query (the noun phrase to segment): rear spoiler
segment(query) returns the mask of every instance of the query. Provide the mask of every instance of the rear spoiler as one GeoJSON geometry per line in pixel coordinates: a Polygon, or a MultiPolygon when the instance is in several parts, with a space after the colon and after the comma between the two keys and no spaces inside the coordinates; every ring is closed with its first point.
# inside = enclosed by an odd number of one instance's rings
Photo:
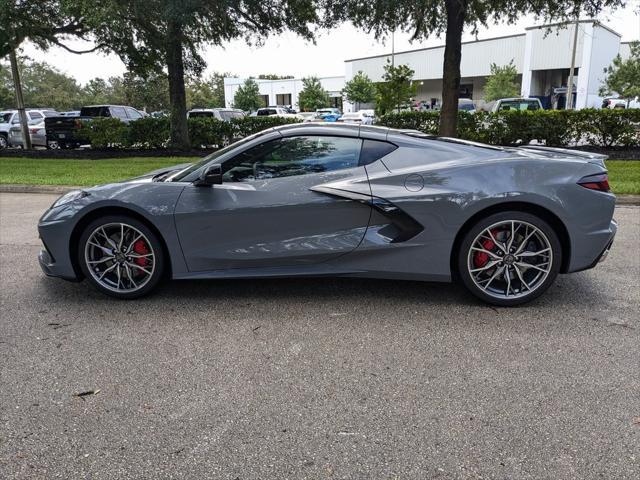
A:
{"type": "Polygon", "coordinates": [[[525,145],[518,148],[532,151],[540,153],[556,154],[560,156],[573,157],[578,157],[583,159],[590,163],[598,165],[606,169],[604,161],[608,158],[608,155],[585,151],[561,148],[532,145],[525,145]]]}

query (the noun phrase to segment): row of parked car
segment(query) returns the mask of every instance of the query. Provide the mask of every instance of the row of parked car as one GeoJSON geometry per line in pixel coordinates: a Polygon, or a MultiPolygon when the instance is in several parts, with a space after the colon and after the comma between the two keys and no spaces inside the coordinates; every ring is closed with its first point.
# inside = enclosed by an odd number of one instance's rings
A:
{"type": "MultiPolygon", "coordinates": [[[[146,113],[129,106],[103,105],[82,107],[79,111],[59,112],[52,109],[26,109],[29,133],[32,145],[50,148],[71,148],[79,146],[82,142],[77,133],[83,122],[102,117],[109,117],[116,118],[126,123],[148,116],[146,113]]],[[[22,131],[19,114],[17,110],[0,111],[0,149],[23,145],[22,131]]]]}
{"type": "MultiPolygon", "coordinates": [[[[61,148],[75,148],[87,142],[79,133],[82,124],[96,118],[115,118],[127,123],[146,117],[148,114],[129,106],[115,105],[94,105],[82,107],[79,111],[59,112],[49,108],[27,109],[28,129],[33,146],[44,147],[52,149],[61,148]]],[[[357,112],[344,114],[337,108],[320,109],[315,112],[298,112],[287,106],[269,106],[257,110],[249,115],[258,117],[276,116],[296,118],[304,122],[342,122],[368,125],[373,124],[375,119],[373,110],[362,110],[357,112]]],[[[0,111],[0,149],[22,146],[23,142],[20,118],[17,110],[0,111]]],[[[214,118],[221,121],[230,121],[235,118],[243,117],[247,114],[241,110],[227,108],[191,109],[187,114],[187,118],[214,118]]],[[[161,112],[154,112],[151,116],[159,117],[161,112]]]]}
{"type": "MultiPolygon", "coordinates": [[[[126,123],[146,117],[148,114],[129,106],[113,105],[96,105],[83,107],[79,111],[61,112],[46,108],[26,110],[32,145],[50,148],[75,148],[85,142],[77,132],[84,122],[103,117],[116,118],[126,123]]],[[[258,117],[275,116],[299,119],[304,122],[338,122],[368,125],[375,123],[374,110],[367,109],[343,114],[338,108],[323,108],[313,112],[297,112],[289,106],[268,106],[257,110],[249,115],[258,117]]],[[[16,110],[0,111],[0,149],[23,144],[19,115],[16,110]]],[[[482,109],[491,112],[510,110],[541,110],[543,106],[538,98],[505,98],[484,104],[482,109]]],[[[242,110],[229,108],[198,108],[190,110],[187,114],[188,118],[214,118],[221,121],[227,121],[247,115],[242,110]]],[[[423,101],[411,106],[406,106],[400,110],[437,110],[438,105],[431,105],[423,101]]],[[[470,99],[459,99],[459,109],[472,113],[476,111],[476,105],[470,99]]],[[[623,108],[620,102],[607,98],[603,108],[623,108]]],[[[154,112],[153,116],[161,116],[159,112],[154,112]]]]}
{"type": "MultiPolygon", "coordinates": [[[[277,116],[287,118],[295,118],[307,122],[342,122],[366,124],[373,124],[375,117],[373,110],[361,110],[357,112],[343,114],[338,108],[325,108],[319,109],[314,112],[298,112],[289,106],[269,106],[260,108],[249,115],[258,117],[269,116],[277,116]]],[[[216,108],[214,109],[194,109],[188,112],[188,117],[211,117],[227,121],[232,118],[245,115],[245,112],[235,109],[226,109],[216,108]]]]}

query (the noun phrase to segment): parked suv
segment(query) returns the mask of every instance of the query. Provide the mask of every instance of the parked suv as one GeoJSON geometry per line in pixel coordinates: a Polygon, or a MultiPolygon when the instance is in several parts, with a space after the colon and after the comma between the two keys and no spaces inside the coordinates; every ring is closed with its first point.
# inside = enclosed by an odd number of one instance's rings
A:
{"type": "Polygon", "coordinates": [[[45,119],[46,137],[48,142],[56,142],[62,148],[74,148],[84,144],[89,143],[87,139],[82,137],[79,131],[83,123],[96,118],[116,118],[126,123],[137,120],[148,115],[130,106],[110,105],[94,105],[82,107],[79,116],[74,117],[70,116],[61,116],[49,117],[45,119]]]}
{"type": "Polygon", "coordinates": [[[240,118],[245,116],[245,113],[239,109],[217,108],[206,109],[204,108],[196,108],[198,109],[193,109],[187,112],[187,118],[195,118],[199,117],[210,118],[215,118],[222,121],[229,121],[234,118],[240,118]]]}
{"type": "MultiPolygon", "coordinates": [[[[0,150],[9,147],[9,134],[12,127],[20,125],[20,118],[17,110],[0,111],[0,150]]],[[[26,113],[27,115],[27,120],[29,123],[43,121],[45,117],[58,115],[53,109],[27,109],[26,113]]]]}
{"type": "Polygon", "coordinates": [[[509,110],[518,110],[522,111],[526,110],[530,111],[535,110],[542,110],[543,106],[538,98],[505,98],[486,103],[483,107],[483,110],[490,112],[495,112],[509,110]]]}

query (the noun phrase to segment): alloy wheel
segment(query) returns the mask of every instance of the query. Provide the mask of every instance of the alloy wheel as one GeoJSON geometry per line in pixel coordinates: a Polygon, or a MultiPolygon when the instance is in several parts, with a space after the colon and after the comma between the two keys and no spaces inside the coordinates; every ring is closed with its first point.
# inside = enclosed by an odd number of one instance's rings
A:
{"type": "Polygon", "coordinates": [[[108,290],[119,293],[128,293],[135,292],[141,289],[149,282],[153,275],[156,267],[156,259],[152,244],[149,240],[140,230],[126,223],[109,223],[98,227],[91,233],[86,242],[84,252],[84,257],[87,269],[98,284],[108,290]]]}
{"type": "Polygon", "coordinates": [[[473,240],[467,256],[468,273],[476,287],[489,296],[499,299],[513,299],[530,295],[542,285],[550,274],[553,263],[553,251],[550,241],[541,229],[527,222],[519,220],[505,220],[493,224],[481,231],[473,240]]]}

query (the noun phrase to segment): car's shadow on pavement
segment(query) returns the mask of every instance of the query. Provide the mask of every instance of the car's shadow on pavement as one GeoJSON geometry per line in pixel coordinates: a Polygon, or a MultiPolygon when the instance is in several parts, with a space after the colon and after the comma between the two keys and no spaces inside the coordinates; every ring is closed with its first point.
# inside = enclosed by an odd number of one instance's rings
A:
{"type": "MultiPolygon", "coordinates": [[[[284,302],[298,305],[303,308],[311,302],[315,305],[341,303],[365,304],[369,306],[395,304],[403,304],[430,306],[455,306],[459,308],[474,308],[481,307],[499,309],[485,304],[468,293],[462,285],[454,283],[434,283],[411,281],[322,277],[318,278],[256,279],[197,280],[164,281],[155,292],[148,296],[133,301],[119,300],[106,296],[92,288],[88,282],[69,283],[56,279],[43,278],[41,283],[48,295],[69,305],[100,302],[130,304],[141,303],[147,304],[182,305],[186,304],[207,306],[224,304],[227,309],[235,305],[284,302]]],[[[586,274],[574,274],[569,276],[560,276],[547,292],[539,298],[519,308],[561,308],[564,303],[580,303],[585,307],[601,305],[607,294],[596,287],[586,274]]]]}

